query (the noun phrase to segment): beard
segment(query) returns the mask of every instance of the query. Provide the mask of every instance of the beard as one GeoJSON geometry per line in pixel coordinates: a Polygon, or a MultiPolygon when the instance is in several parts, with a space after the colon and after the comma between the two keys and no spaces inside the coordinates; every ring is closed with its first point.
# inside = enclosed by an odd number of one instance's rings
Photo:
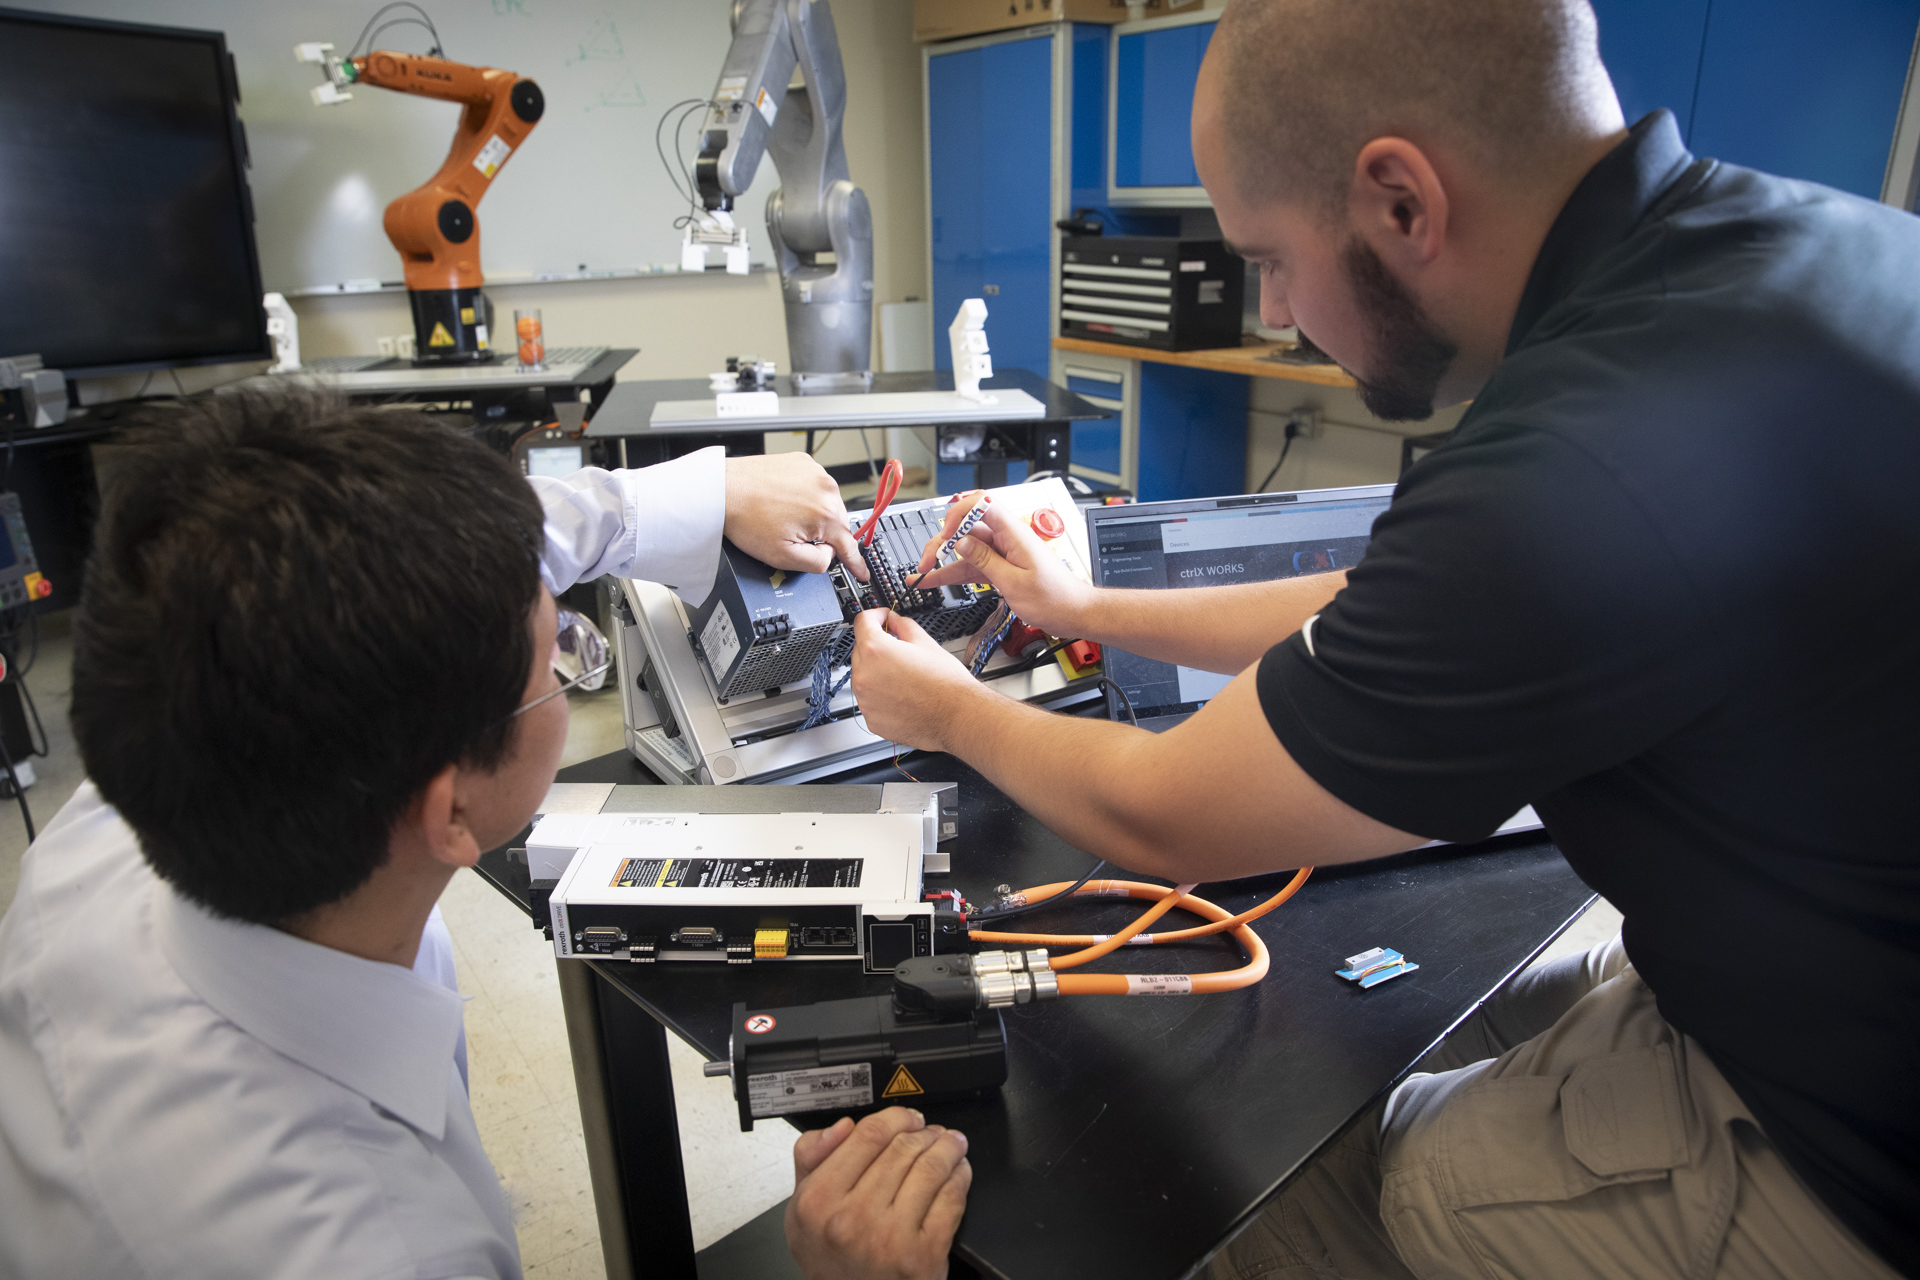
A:
{"type": "MultiPolygon", "coordinates": [[[[1438,330],[1417,300],[1390,274],[1376,252],[1356,237],[1344,252],[1342,260],[1359,309],[1369,325],[1368,360],[1372,374],[1366,378],[1347,370],[1355,379],[1361,401],[1374,416],[1387,421],[1420,421],[1431,417],[1439,387],[1457,355],[1458,347],[1438,330]]],[[[1299,334],[1302,346],[1316,353],[1320,350],[1304,333],[1299,334]]]]}

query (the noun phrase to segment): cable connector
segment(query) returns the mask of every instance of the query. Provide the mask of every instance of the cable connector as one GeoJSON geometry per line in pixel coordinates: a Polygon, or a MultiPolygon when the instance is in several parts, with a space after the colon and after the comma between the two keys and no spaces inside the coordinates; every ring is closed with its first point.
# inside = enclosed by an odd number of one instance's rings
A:
{"type": "Polygon", "coordinates": [[[1058,996],[1058,985],[1046,951],[1037,949],[1023,952],[991,951],[974,956],[954,955],[913,958],[894,969],[893,1005],[901,1015],[926,1014],[953,1016],[979,1008],[996,1009],[1058,996]]]}
{"type": "Polygon", "coordinates": [[[994,1008],[1027,1003],[1035,999],[1049,999],[1058,994],[1057,980],[1052,973],[1049,955],[1043,948],[1024,951],[992,951],[980,953],[972,958],[978,999],[981,1007],[994,1008]]]}

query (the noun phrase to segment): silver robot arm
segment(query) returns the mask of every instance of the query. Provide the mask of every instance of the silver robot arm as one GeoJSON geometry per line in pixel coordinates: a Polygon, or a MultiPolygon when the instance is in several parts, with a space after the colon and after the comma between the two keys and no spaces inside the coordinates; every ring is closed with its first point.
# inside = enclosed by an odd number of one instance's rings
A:
{"type": "Polygon", "coordinates": [[[793,375],[801,388],[863,385],[870,381],[873,274],[872,218],[865,194],[850,180],[841,131],[847,98],[844,72],[828,0],[735,0],[733,38],[713,98],[696,167],[696,183],[706,210],[729,210],[750,185],[763,155],[770,154],[783,185],[768,200],[766,218],[782,281],[793,375]],[[797,66],[805,84],[788,88],[797,66]]]}

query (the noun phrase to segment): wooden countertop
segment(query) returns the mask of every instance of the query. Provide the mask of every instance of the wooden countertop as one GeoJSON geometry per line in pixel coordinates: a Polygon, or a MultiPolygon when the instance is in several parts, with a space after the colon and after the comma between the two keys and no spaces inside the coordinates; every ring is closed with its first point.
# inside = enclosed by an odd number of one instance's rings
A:
{"type": "Polygon", "coordinates": [[[1052,339],[1054,349],[1120,358],[1158,362],[1238,375],[1273,378],[1350,389],[1356,385],[1353,379],[1336,365],[1297,365],[1264,358],[1280,348],[1279,344],[1248,338],[1240,348],[1171,352],[1144,347],[1057,336],[1052,339]]]}

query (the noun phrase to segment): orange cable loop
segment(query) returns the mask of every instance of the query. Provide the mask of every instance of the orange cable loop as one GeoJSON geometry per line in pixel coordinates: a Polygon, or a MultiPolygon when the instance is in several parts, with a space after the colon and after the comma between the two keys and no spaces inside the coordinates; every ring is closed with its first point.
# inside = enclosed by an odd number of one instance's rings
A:
{"type": "MultiPolygon", "coordinates": [[[[1072,968],[1103,956],[1124,945],[1176,906],[1210,920],[1207,925],[1151,935],[1152,946],[1230,931],[1248,954],[1248,962],[1238,969],[1191,975],[1191,994],[1201,994],[1233,990],[1261,981],[1269,969],[1269,953],[1263,941],[1247,925],[1285,903],[1303,886],[1314,868],[1300,868],[1289,882],[1271,898],[1237,915],[1188,892],[1193,886],[1168,887],[1132,881],[1092,880],[1074,896],[1112,896],[1116,890],[1131,898],[1155,899],[1155,905],[1120,933],[1100,939],[1092,935],[1063,935],[969,931],[974,941],[1054,946],[1084,945],[1084,949],[1052,961],[1052,969],[1072,968]]],[[[1062,974],[1057,980],[1061,994],[1133,994],[1126,974],[1062,974]]],[[[1027,902],[1045,901],[1066,891],[1073,883],[1064,881],[1024,891],[1027,902]]]]}

